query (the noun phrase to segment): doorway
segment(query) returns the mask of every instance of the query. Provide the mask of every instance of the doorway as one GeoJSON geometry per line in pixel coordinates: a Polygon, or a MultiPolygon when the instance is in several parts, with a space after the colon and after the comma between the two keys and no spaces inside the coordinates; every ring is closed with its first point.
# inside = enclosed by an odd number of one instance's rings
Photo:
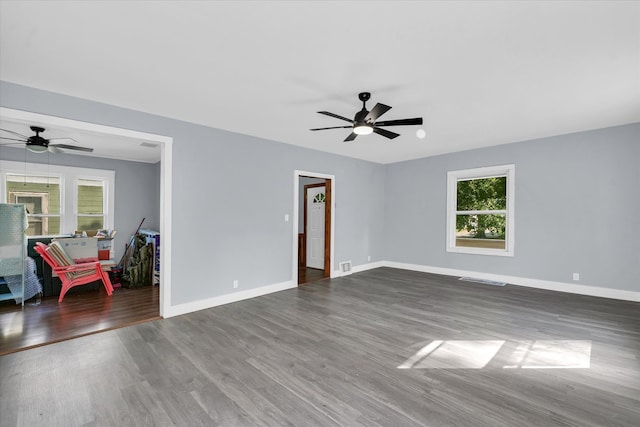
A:
{"type": "Polygon", "coordinates": [[[171,226],[172,180],[172,154],[173,138],[168,136],[160,135],[86,122],[8,108],[0,106],[0,116],[5,120],[16,121],[20,123],[36,123],[51,127],[82,131],[97,134],[103,134],[149,142],[159,145],[161,151],[160,170],[160,231],[163,241],[163,248],[160,255],[161,261],[160,281],[162,285],[159,290],[159,311],[161,317],[171,317],[171,243],[172,239],[171,226]]]}
{"type": "Polygon", "coordinates": [[[294,279],[299,286],[318,280],[331,277],[333,269],[334,228],[335,220],[333,213],[334,209],[335,178],[330,175],[300,171],[296,171],[294,178],[295,195],[294,193],[294,215],[294,279]]]}
{"type": "MultiPolygon", "coordinates": [[[[5,120],[21,123],[37,123],[58,129],[69,129],[69,132],[85,132],[93,134],[101,134],[141,141],[148,141],[160,147],[160,201],[159,230],[163,238],[163,249],[160,255],[161,259],[160,286],[145,289],[136,304],[136,295],[118,299],[117,303],[123,302],[132,303],[131,307],[117,307],[112,298],[106,298],[102,301],[93,299],[99,306],[92,308],[85,304],[77,309],[82,309],[82,314],[77,316],[77,310],[62,310],[56,300],[51,305],[51,311],[56,317],[55,319],[47,315],[48,323],[43,323],[41,314],[47,309],[45,300],[38,306],[39,310],[1,313],[3,320],[11,319],[11,340],[0,340],[0,351],[11,350],[14,344],[21,348],[33,345],[39,345],[49,342],[47,337],[51,337],[55,340],[66,339],[85,334],[137,322],[132,316],[136,315],[145,320],[161,317],[171,317],[171,250],[171,193],[172,171],[172,147],[173,141],[171,137],[118,128],[0,107],[0,117],[5,120]],[[28,337],[28,332],[39,334],[38,329],[48,330],[56,319],[66,322],[63,332],[68,335],[52,337],[53,335],[40,334],[46,342],[35,342],[28,337]],[[97,325],[95,329],[88,330],[85,324],[81,332],[69,327],[68,321],[76,319],[84,319],[84,323],[97,325]],[[102,309],[110,305],[111,309],[126,312],[128,317],[107,316],[108,321],[98,319],[104,314],[102,309]],[[29,345],[23,345],[21,339],[29,340],[29,345]]],[[[19,194],[15,200],[30,205],[35,212],[44,209],[48,201],[33,198],[39,194],[19,194]]],[[[30,224],[32,228],[40,227],[37,234],[46,234],[42,228],[47,224],[30,224]]],[[[72,307],[72,299],[66,298],[64,308],[72,307]]],[[[133,294],[131,290],[120,288],[121,292],[133,294]]]]}

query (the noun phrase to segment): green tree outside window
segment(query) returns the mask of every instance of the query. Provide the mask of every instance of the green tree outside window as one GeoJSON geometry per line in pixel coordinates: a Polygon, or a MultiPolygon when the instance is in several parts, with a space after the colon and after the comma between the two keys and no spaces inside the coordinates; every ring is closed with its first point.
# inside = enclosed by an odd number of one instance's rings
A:
{"type": "Polygon", "coordinates": [[[483,213],[478,211],[493,211],[507,210],[507,178],[503,176],[477,179],[461,180],[457,181],[457,203],[456,228],[458,232],[467,230],[469,237],[486,239],[484,238],[505,239],[506,227],[506,215],[499,213],[483,213]]]}

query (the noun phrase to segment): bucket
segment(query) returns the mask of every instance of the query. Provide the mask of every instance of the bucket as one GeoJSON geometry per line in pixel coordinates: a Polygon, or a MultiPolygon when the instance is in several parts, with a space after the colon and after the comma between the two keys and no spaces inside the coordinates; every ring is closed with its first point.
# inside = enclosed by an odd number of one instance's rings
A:
{"type": "Polygon", "coordinates": [[[112,284],[120,284],[121,282],[122,275],[123,269],[120,267],[112,267],[110,272],[109,273],[109,277],[112,284]]]}

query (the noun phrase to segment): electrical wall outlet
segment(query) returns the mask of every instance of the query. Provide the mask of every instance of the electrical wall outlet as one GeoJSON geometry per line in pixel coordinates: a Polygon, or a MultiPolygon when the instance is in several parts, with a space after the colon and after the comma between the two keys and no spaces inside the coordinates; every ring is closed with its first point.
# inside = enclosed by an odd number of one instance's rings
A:
{"type": "Polygon", "coordinates": [[[371,261],[371,257],[370,254],[367,258],[368,261],[371,261]]]}
{"type": "Polygon", "coordinates": [[[578,273],[573,273],[573,281],[579,281],[580,279],[580,274],[578,273]]]}
{"type": "Polygon", "coordinates": [[[234,289],[238,288],[238,280],[234,280],[233,283],[233,287],[234,289]]]}

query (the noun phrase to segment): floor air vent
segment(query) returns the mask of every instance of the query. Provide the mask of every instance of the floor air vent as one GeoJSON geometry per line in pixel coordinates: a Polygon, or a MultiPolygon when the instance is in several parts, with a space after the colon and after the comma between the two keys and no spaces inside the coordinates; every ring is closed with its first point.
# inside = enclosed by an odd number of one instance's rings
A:
{"type": "Polygon", "coordinates": [[[496,286],[504,286],[508,283],[502,282],[489,280],[470,277],[460,277],[459,280],[484,284],[496,286]]]}
{"type": "Polygon", "coordinates": [[[345,261],[339,263],[339,267],[340,269],[341,275],[347,275],[352,273],[352,266],[351,261],[345,261]]]}

